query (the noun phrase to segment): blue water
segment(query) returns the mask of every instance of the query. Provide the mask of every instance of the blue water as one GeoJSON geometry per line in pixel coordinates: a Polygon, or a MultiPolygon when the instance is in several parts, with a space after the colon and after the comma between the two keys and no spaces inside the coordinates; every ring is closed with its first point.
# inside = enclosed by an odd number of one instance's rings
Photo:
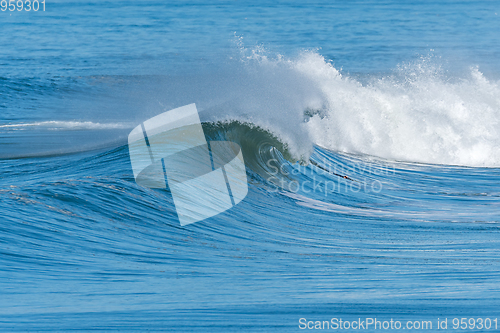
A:
{"type": "MultiPolygon", "coordinates": [[[[436,332],[438,319],[448,318],[448,330],[453,331],[452,318],[500,319],[500,33],[500,4],[494,1],[428,2],[363,1],[273,2],[47,1],[45,11],[0,11],[0,313],[0,331],[62,331],[285,332],[302,331],[300,321],[328,321],[332,318],[355,321],[369,317],[384,321],[431,321],[436,332]],[[127,135],[139,123],[162,112],[191,103],[196,103],[207,139],[235,141],[242,147],[250,189],[246,198],[234,208],[205,221],[181,227],[169,190],[149,189],[135,184],[127,146],[127,135]]],[[[500,331],[494,322],[489,330],[469,326],[467,331],[500,331]]]]}

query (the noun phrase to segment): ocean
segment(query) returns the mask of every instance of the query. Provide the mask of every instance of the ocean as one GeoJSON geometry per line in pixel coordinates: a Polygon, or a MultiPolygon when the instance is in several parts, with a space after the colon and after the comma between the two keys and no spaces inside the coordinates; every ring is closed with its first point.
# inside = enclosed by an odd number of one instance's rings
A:
{"type": "Polygon", "coordinates": [[[500,3],[496,1],[110,1],[50,0],[0,3],[0,332],[134,331],[211,332],[388,331],[441,331],[500,332],[500,3]],[[135,182],[127,138],[134,127],[162,113],[195,102],[207,141],[231,141],[241,146],[249,191],[242,201],[219,215],[181,227],[171,189],[148,188],[135,182]]]}

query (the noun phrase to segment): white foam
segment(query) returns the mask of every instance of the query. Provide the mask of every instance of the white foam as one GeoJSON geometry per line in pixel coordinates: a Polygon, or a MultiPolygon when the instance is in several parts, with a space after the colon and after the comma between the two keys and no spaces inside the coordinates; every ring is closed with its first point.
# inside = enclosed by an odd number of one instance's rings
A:
{"type": "Polygon", "coordinates": [[[311,63],[311,67],[322,67],[322,71],[313,74],[325,95],[328,105],[327,116],[323,119],[315,116],[308,124],[314,142],[325,147],[351,153],[363,153],[390,159],[431,163],[476,166],[500,166],[500,89],[497,83],[486,79],[477,68],[471,69],[467,77],[451,82],[437,72],[426,67],[421,70],[422,62],[402,69],[398,76],[392,76],[372,81],[369,85],[362,85],[353,80],[341,77],[331,65],[321,62],[317,55],[309,55],[317,61],[311,63]]]}
{"type": "Polygon", "coordinates": [[[261,49],[245,53],[242,59],[245,74],[240,74],[241,88],[232,87],[233,100],[226,108],[226,118],[248,121],[272,131],[288,144],[294,154],[305,156],[309,155],[313,143],[337,151],[366,154],[396,160],[430,163],[473,166],[500,166],[500,87],[498,82],[487,78],[476,68],[471,68],[464,77],[452,79],[429,58],[423,58],[412,64],[402,65],[390,75],[368,79],[363,84],[354,78],[343,75],[329,62],[316,52],[304,52],[295,59],[286,59],[280,56],[270,59],[261,49]],[[316,114],[304,122],[304,113],[307,109],[316,110],[316,114]]]}

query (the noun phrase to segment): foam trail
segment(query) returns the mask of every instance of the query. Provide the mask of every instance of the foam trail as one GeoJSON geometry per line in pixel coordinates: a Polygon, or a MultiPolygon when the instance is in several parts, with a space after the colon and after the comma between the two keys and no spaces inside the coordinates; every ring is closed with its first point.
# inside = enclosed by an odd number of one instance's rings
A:
{"type": "Polygon", "coordinates": [[[10,128],[21,129],[33,127],[37,127],[49,129],[54,130],[58,129],[71,130],[80,130],[84,129],[91,130],[114,129],[126,129],[134,127],[130,124],[124,123],[97,123],[89,121],[80,122],[76,121],[44,121],[42,122],[24,123],[14,124],[10,124],[0,125],[0,129],[3,128],[10,128]]]}

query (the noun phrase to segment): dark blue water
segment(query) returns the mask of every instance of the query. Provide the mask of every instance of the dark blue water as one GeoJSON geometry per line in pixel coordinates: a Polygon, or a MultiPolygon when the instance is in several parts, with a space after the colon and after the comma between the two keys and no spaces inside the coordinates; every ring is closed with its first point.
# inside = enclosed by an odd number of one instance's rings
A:
{"type": "Polygon", "coordinates": [[[473,318],[466,331],[500,331],[493,320],[500,320],[500,80],[500,4],[494,1],[430,2],[265,2],[47,1],[44,11],[0,11],[0,308],[0,331],[82,331],[271,332],[303,331],[301,322],[376,318],[380,321],[432,321],[432,329],[414,331],[437,331],[438,320],[448,319],[448,330],[453,331],[453,318],[473,318]],[[207,139],[236,141],[242,147],[249,181],[249,195],[234,208],[202,222],[180,227],[170,191],[140,187],[133,178],[126,137],[136,125],[162,112],[191,103],[196,103],[207,139]],[[490,317],[490,329],[478,326],[490,317]]]}

